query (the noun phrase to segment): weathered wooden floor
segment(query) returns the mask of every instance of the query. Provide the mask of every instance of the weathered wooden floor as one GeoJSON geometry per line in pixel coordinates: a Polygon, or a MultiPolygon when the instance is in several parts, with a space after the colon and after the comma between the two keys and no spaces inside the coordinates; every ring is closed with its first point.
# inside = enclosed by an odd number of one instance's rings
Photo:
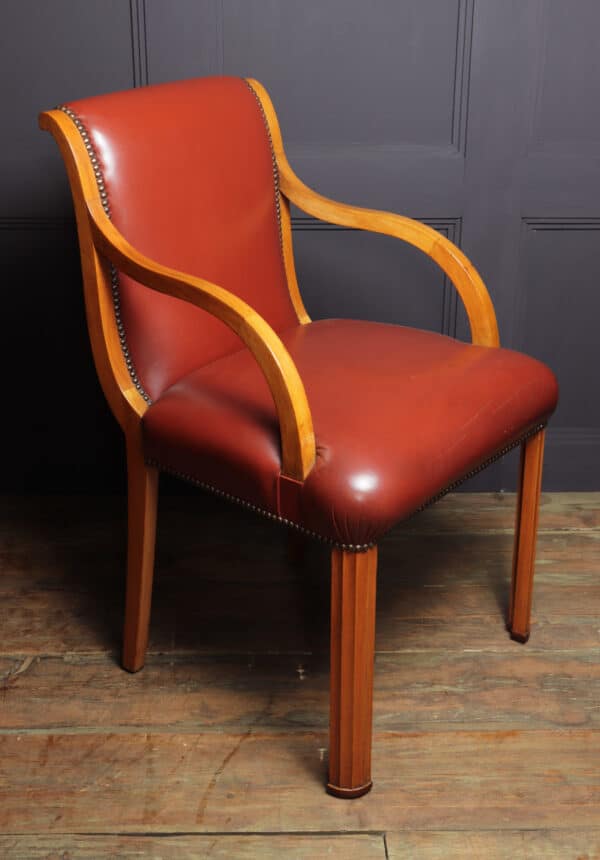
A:
{"type": "Polygon", "coordinates": [[[163,500],[159,516],[159,547],[149,660],[141,674],[127,675],[118,666],[123,591],[124,507],[120,499],[3,499],[0,505],[0,856],[9,860],[74,860],[96,858],[345,858],[445,858],[546,858],[600,858],[600,493],[543,496],[532,638],[524,647],[509,640],[504,628],[512,543],[513,495],[453,495],[392,532],[381,545],[378,605],[373,793],[355,801],[339,801],[325,794],[328,682],[328,560],[326,548],[310,544],[302,565],[288,554],[285,530],[199,494],[163,500]]]}

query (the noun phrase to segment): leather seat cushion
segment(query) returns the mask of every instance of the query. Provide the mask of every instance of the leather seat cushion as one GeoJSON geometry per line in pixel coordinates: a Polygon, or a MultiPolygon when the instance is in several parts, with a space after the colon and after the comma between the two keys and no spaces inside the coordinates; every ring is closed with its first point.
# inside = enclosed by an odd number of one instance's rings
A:
{"type": "Polygon", "coordinates": [[[245,348],[215,361],[181,378],[150,406],[142,421],[146,459],[271,513],[285,517],[333,542],[358,547],[374,543],[395,522],[406,517],[448,486],[547,420],[557,404],[557,383],[550,369],[536,360],[511,350],[472,346],[438,334],[400,326],[349,320],[325,320],[284,330],[281,336],[303,379],[313,417],[317,448],[317,462],[303,485],[291,485],[279,500],[280,444],[277,418],[270,392],[251,354],[245,348]]]}

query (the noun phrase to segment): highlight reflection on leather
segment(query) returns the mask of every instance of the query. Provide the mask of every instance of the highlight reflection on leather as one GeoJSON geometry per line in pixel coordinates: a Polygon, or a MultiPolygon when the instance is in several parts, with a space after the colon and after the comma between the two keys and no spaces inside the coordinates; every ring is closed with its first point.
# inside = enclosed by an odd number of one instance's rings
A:
{"type": "MultiPolygon", "coordinates": [[[[526,430],[545,420],[556,407],[557,387],[553,373],[540,362],[513,351],[472,346],[441,335],[398,326],[347,320],[327,320],[290,328],[281,335],[303,379],[312,413],[317,441],[317,464],[303,485],[298,485],[297,519],[304,527],[336,542],[357,545],[373,543],[397,520],[409,515],[433,495],[523,435],[526,430]]],[[[191,373],[169,388],[147,412],[143,421],[146,456],[168,468],[185,473],[265,509],[290,517],[289,512],[278,510],[279,440],[277,417],[268,388],[250,353],[244,349],[191,373]]]]}

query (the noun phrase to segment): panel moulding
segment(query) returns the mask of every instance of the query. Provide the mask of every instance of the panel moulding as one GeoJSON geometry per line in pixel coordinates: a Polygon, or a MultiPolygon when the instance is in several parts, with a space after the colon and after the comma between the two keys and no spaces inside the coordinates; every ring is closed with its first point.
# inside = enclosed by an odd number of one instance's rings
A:
{"type": "Polygon", "coordinates": [[[455,61],[455,72],[452,117],[452,145],[464,158],[466,155],[466,147],[470,81],[474,7],[474,0],[460,0],[458,7],[455,61]]]}
{"type": "MultiPolygon", "coordinates": [[[[525,247],[527,234],[533,232],[591,231],[600,230],[600,217],[522,216],[521,221],[521,243],[520,260],[524,260],[525,247]]],[[[526,313],[527,299],[527,291],[522,280],[520,286],[515,295],[513,310],[512,344],[514,349],[523,349],[523,320],[526,313]]]]}
{"type": "MultiPolygon", "coordinates": [[[[440,333],[456,337],[458,295],[446,275],[442,273],[443,279],[443,284],[441,300],[442,304],[441,313],[442,324],[440,333]]],[[[450,218],[427,218],[423,217],[416,219],[438,231],[452,242],[460,247],[462,230],[462,218],[458,217],[450,218]]],[[[310,216],[293,215],[291,219],[293,231],[337,231],[356,232],[355,228],[351,228],[320,221],[310,216]]]]}
{"type": "Polygon", "coordinates": [[[129,0],[130,4],[131,37],[132,53],[133,87],[139,87],[147,85],[149,80],[148,69],[148,58],[147,41],[145,0],[129,0]]]}
{"type": "Polygon", "coordinates": [[[522,217],[523,223],[528,230],[537,231],[555,231],[600,230],[600,216],[598,217],[522,217]]]}

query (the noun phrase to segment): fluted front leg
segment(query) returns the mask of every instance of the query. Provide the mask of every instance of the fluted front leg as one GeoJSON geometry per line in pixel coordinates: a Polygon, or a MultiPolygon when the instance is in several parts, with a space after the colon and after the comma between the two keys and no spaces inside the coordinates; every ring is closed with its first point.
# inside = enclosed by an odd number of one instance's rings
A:
{"type": "Polygon", "coordinates": [[[512,638],[521,642],[526,642],[530,634],[530,621],[533,586],[538,515],[542,475],[544,444],[544,429],[522,443],[516,519],[512,582],[508,627],[512,638]]]}
{"type": "Polygon", "coordinates": [[[328,791],[338,797],[353,798],[363,795],[371,789],[372,706],[374,657],[377,547],[366,552],[354,553],[336,549],[332,551],[331,608],[330,734],[328,791]]]}

